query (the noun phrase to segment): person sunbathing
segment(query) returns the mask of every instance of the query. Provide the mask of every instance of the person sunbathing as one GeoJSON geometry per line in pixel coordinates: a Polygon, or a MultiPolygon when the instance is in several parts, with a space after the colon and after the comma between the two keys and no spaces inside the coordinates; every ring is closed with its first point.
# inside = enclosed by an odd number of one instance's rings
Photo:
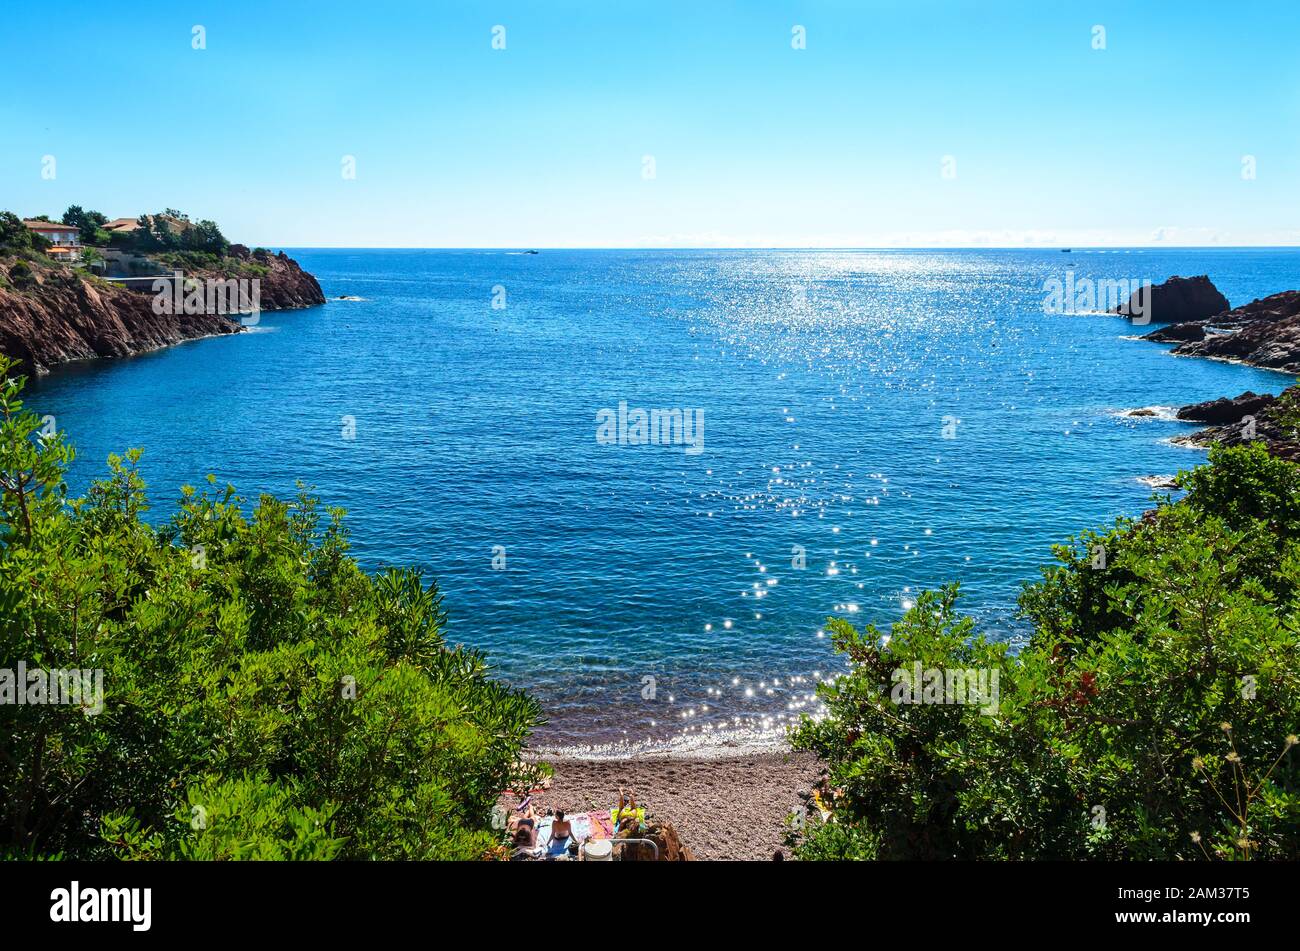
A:
{"type": "Polygon", "coordinates": [[[515,849],[531,850],[536,847],[538,831],[533,821],[524,819],[520,822],[513,835],[513,845],[515,849]]]}
{"type": "Polygon", "coordinates": [[[620,787],[619,803],[617,808],[611,811],[611,818],[617,831],[625,831],[632,835],[638,830],[645,817],[645,810],[637,806],[634,794],[630,794],[620,787]]]}
{"type": "Polygon", "coordinates": [[[554,813],[554,817],[551,829],[551,835],[552,841],[566,839],[572,837],[572,825],[570,821],[566,820],[565,813],[561,810],[557,809],[554,813]]]}
{"type": "Polygon", "coordinates": [[[578,842],[571,821],[567,820],[563,811],[558,809],[554,811],[546,853],[549,858],[560,858],[567,852],[576,855],[578,848],[578,842]]]}
{"type": "Polygon", "coordinates": [[[536,847],[538,835],[538,815],[530,803],[522,814],[513,815],[508,819],[507,828],[514,850],[531,850],[536,847]]]}
{"type": "Polygon", "coordinates": [[[512,833],[521,826],[527,824],[535,829],[537,825],[538,815],[533,806],[529,803],[523,808],[517,811],[508,818],[507,823],[507,831],[512,833]]]}

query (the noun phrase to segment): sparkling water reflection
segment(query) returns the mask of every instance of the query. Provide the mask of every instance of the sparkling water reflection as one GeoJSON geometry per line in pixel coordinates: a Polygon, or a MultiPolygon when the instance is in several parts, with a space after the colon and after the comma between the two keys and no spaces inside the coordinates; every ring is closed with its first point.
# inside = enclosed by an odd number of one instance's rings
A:
{"type": "Polygon", "coordinates": [[[141,445],[158,519],[169,515],[179,486],[214,472],[249,496],[289,492],[300,478],[349,511],[355,550],[366,566],[418,564],[444,588],[453,638],[487,649],[505,677],[537,691],[552,718],[543,745],[643,743],[654,747],[767,742],[793,718],[816,709],[813,686],[839,669],[822,626],[831,613],[887,626],[927,587],[960,580],[964,605],[994,637],[1016,637],[1015,594],[1068,534],[1148,507],[1151,490],[1137,480],[1198,463],[1200,454],[1167,443],[1186,426],[1162,417],[1126,418],[1123,409],[1285,387],[1286,376],[1217,363],[1168,358],[1167,347],[1124,339],[1134,331],[1115,317],[1044,315],[1042,282],[1072,268],[1078,276],[1151,279],[1208,272],[1234,304],[1300,284],[1293,251],[973,252],[507,252],[290,250],[337,301],[305,312],[265,314],[257,333],[198,342],[128,361],[61,370],[33,389],[32,406],[55,417],[79,447],[73,486],[83,488],[110,452],[141,445]],[[704,451],[694,456],[673,445],[598,445],[596,414],[623,401],[632,407],[703,409],[704,451]],[[342,417],[355,417],[356,439],[341,438],[342,417]],[[505,289],[505,309],[491,308],[496,286],[505,289]]]}

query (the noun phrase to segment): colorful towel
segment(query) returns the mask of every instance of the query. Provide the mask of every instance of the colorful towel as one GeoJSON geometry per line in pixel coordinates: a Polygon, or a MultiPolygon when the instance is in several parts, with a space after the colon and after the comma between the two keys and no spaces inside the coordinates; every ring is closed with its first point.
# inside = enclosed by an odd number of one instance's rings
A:
{"type": "MultiPolygon", "coordinates": [[[[607,815],[589,812],[585,813],[568,814],[567,818],[570,822],[574,839],[580,843],[589,839],[612,838],[614,830],[607,815]]],[[[539,818],[538,829],[538,843],[546,847],[548,855],[557,855],[562,853],[567,844],[567,839],[562,846],[556,841],[553,852],[551,830],[554,820],[552,816],[539,818]]]]}

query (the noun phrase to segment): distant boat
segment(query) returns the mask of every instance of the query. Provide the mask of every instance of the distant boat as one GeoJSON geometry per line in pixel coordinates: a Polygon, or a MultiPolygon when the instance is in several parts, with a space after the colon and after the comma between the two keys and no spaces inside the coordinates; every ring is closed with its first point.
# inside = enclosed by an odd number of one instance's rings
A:
{"type": "Polygon", "coordinates": [[[1061,253],[1071,253],[1073,249],[1067,248],[1063,248],[1062,250],[1061,248],[1061,253]]]}
{"type": "Polygon", "coordinates": [[[539,254],[539,251],[530,249],[524,253],[528,254],[533,255],[539,254]]]}

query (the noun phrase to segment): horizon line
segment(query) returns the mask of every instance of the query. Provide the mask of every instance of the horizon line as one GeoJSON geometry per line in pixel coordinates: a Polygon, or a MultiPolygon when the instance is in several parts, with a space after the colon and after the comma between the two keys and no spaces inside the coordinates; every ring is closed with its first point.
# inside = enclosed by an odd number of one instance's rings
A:
{"type": "Polygon", "coordinates": [[[1217,245],[1185,244],[1115,245],[1085,245],[1065,247],[1049,245],[917,245],[841,246],[797,245],[710,245],[696,246],[674,245],[663,246],[635,245],[622,246],[586,245],[543,246],[537,245],[323,245],[250,243],[234,241],[230,243],[254,247],[307,250],[388,250],[393,251],[416,250],[477,251],[614,251],[981,251],[1056,251],[1061,253],[1130,250],[1300,250],[1300,245],[1217,245]]]}

